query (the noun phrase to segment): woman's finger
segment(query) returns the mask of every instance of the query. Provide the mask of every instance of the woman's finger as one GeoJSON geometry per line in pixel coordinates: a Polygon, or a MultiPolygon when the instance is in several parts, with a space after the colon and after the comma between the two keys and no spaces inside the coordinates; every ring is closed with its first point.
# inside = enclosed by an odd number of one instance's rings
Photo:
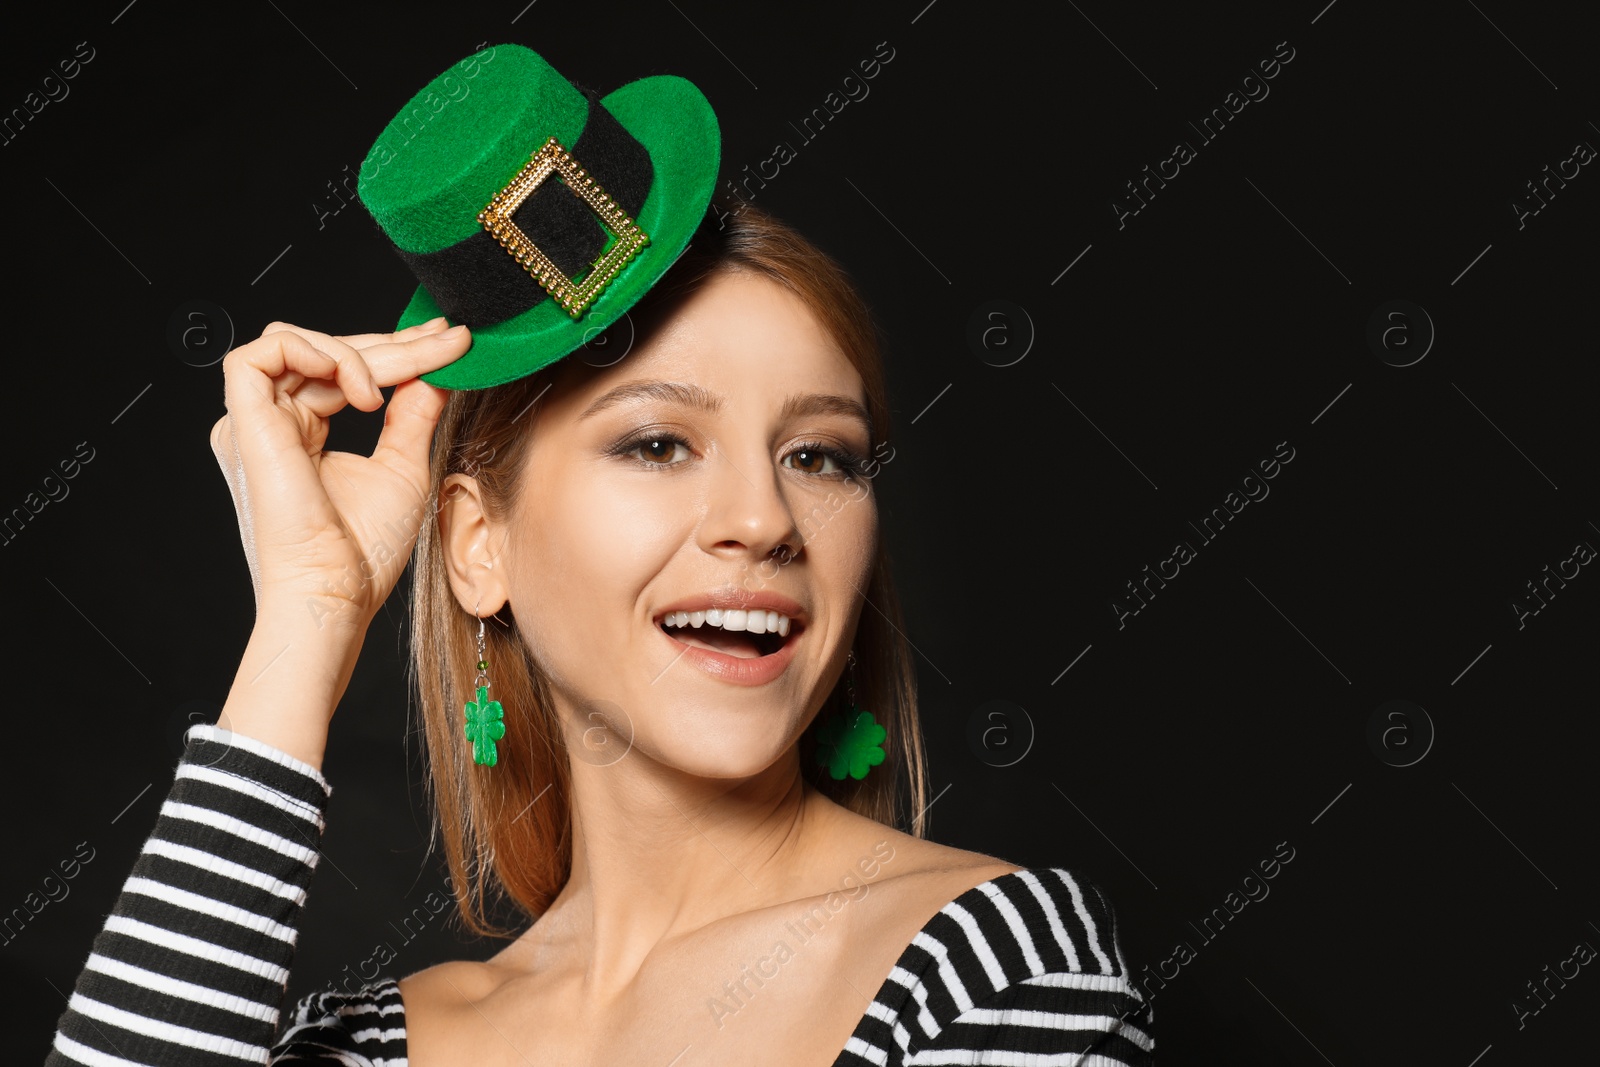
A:
{"type": "Polygon", "coordinates": [[[399,341],[380,343],[363,350],[362,354],[380,386],[395,385],[449,364],[471,348],[471,332],[463,324],[449,329],[399,341]]]}
{"type": "MultiPolygon", "coordinates": [[[[446,331],[419,334],[404,340],[379,343],[359,351],[350,349],[336,338],[328,339],[339,350],[347,350],[362,361],[378,387],[395,385],[452,363],[470,348],[471,336],[467,328],[458,326],[446,331]]],[[[347,401],[341,390],[331,382],[306,381],[294,391],[295,399],[324,418],[343,407],[347,401]]],[[[373,407],[358,405],[369,411],[373,407]]]]}
{"type": "Polygon", "coordinates": [[[338,335],[341,340],[359,350],[363,350],[379,344],[408,340],[428,334],[441,332],[449,326],[448,320],[442,315],[434,319],[391,333],[366,333],[350,335],[338,335]]]}
{"type": "Polygon", "coordinates": [[[421,491],[426,491],[429,456],[435,426],[447,399],[448,391],[428,384],[419,378],[414,378],[397,385],[385,413],[384,425],[371,458],[388,467],[407,479],[421,491]]]}
{"type": "Polygon", "coordinates": [[[303,380],[324,379],[343,373],[347,380],[356,368],[345,368],[294,330],[278,330],[230,352],[223,361],[225,399],[229,414],[236,459],[247,471],[274,472],[291,477],[302,491],[310,491],[317,476],[304,457],[319,447],[326,434],[326,421],[306,414],[298,420],[281,406],[280,382],[296,376],[303,380]]]}
{"type": "Polygon", "coordinates": [[[280,389],[280,393],[291,396],[321,418],[327,418],[347,404],[366,411],[376,410],[384,401],[364,355],[340,338],[323,332],[297,327],[293,330],[338,364],[338,369],[331,381],[310,379],[293,388],[280,389]]]}

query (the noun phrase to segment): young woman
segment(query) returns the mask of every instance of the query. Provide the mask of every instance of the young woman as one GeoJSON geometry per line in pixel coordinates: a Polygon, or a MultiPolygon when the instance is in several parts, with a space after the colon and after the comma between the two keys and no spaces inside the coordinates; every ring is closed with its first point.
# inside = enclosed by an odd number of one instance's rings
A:
{"type": "Polygon", "coordinates": [[[841,269],[792,230],[748,206],[707,211],[685,250],[631,306],[632,346],[621,359],[562,359],[492,387],[444,391],[420,378],[464,358],[474,332],[436,318],[392,333],[338,337],[280,322],[225,358],[227,410],[210,439],[234,495],[257,599],[257,622],[218,726],[193,728],[169,797],[70,998],[49,1063],[92,1065],[299,1062],[446,1065],[771,1063],[804,1067],[934,1063],[1150,1064],[1151,1013],[1121,954],[1112,909],[1091,882],[1063,867],[1028,869],[924,839],[927,794],[912,672],[880,533],[872,479],[890,452],[883,371],[870,317],[841,269]],[[373,617],[413,557],[414,661],[439,834],[461,916],[470,929],[511,937],[498,955],[308,996],[284,1020],[278,1015],[330,790],[320,771],[328,727],[373,617]],[[395,386],[372,457],[323,451],[330,417],[347,405],[375,411],[395,386]],[[490,918],[500,902],[529,921],[505,932],[490,918]],[[902,796],[910,802],[909,834],[896,829],[902,796]]]}

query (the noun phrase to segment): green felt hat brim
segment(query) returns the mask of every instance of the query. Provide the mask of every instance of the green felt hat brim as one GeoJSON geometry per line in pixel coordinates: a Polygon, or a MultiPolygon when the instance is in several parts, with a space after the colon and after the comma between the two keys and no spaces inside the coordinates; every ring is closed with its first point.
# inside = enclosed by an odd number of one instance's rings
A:
{"type": "MultiPolygon", "coordinates": [[[[703,217],[716,184],[720,160],[720,128],[709,102],[694,84],[678,76],[660,75],[635,80],[602,98],[601,103],[649,152],[653,169],[652,186],[635,221],[650,242],[627,264],[579,319],[573,319],[555,300],[548,298],[513,318],[472,331],[472,346],[463,356],[443,367],[420,376],[431,385],[454,390],[485,388],[524,377],[570,354],[621,317],[677,261],[703,217]]],[[[430,320],[443,314],[429,293],[419,285],[397,323],[396,331],[430,320]]]]}

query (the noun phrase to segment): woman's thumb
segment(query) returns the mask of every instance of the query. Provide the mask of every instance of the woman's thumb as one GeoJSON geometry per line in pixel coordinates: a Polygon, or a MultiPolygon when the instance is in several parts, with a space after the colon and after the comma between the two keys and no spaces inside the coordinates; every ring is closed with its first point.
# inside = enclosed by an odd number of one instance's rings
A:
{"type": "Polygon", "coordinates": [[[425,481],[431,441],[435,427],[450,392],[428,384],[420,378],[411,378],[395,387],[385,411],[384,425],[373,453],[373,459],[401,472],[415,472],[425,481]]]}

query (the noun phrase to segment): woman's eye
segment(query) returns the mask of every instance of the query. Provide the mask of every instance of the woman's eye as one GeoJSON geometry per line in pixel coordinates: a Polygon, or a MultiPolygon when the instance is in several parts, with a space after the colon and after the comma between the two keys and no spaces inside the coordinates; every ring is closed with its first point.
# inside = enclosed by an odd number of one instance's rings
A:
{"type": "Polygon", "coordinates": [[[833,457],[822,451],[814,449],[802,449],[790,454],[788,459],[794,461],[789,465],[806,473],[815,474],[827,474],[836,472],[838,465],[833,457]]]}
{"type": "MultiPolygon", "coordinates": [[[[615,448],[614,453],[632,458],[642,465],[665,468],[674,467],[694,457],[693,451],[683,439],[667,434],[638,437],[615,448]]],[[[818,445],[807,445],[795,449],[784,456],[781,461],[784,465],[808,475],[828,477],[837,476],[853,477],[860,468],[850,455],[818,445]]]]}
{"type": "Polygon", "coordinates": [[[683,443],[671,438],[658,438],[642,441],[631,451],[647,464],[667,466],[686,458],[688,450],[683,443]]]}

